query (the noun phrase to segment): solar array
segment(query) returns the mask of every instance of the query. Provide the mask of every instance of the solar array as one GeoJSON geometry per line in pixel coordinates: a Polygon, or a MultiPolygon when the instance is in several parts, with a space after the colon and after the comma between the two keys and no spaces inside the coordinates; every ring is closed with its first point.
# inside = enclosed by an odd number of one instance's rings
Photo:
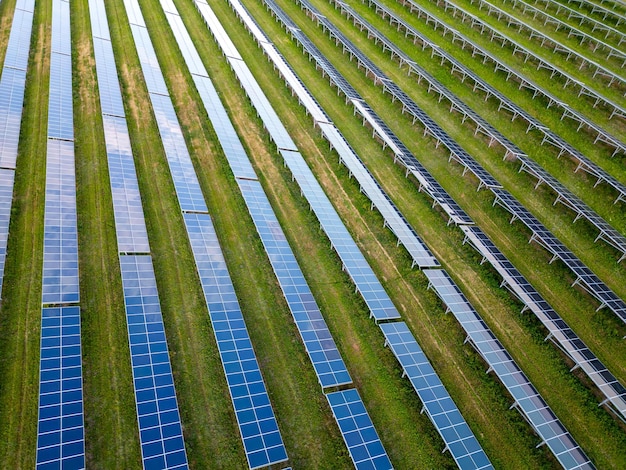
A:
{"type": "Polygon", "coordinates": [[[188,469],[186,452],[167,343],[146,228],[137,178],[114,58],[104,0],[89,0],[89,6],[96,63],[96,67],[113,203],[132,369],[136,408],[143,467],[163,469],[188,469]]]}
{"type": "Polygon", "coordinates": [[[389,347],[402,367],[403,373],[411,383],[423,404],[424,409],[440,434],[459,468],[493,468],[488,458],[446,390],[443,384],[413,336],[406,323],[402,322],[381,323],[380,327],[385,337],[385,346],[389,347]]]}
{"type": "Polygon", "coordinates": [[[431,269],[424,271],[429,281],[429,287],[434,290],[464,329],[470,342],[480,354],[489,366],[489,370],[496,374],[514,399],[514,405],[524,416],[542,440],[542,444],[547,445],[562,466],[567,469],[595,468],[591,462],[525,375],[464,296],[460,290],[444,270],[431,269]]]}
{"type": "MultiPolygon", "coordinates": [[[[538,221],[509,193],[500,187],[502,186],[453,140],[422,110],[412,105],[413,102],[392,80],[379,76],[378,80],[388,92],[403,103],[403,110],[410,107],[414,116],[420,115],[420,119],[431,132],[451,150],[451,156],[460,161],[476,175],[483,185],[487,186],[496,196],[496,202],[510,201],[509,205],[505,202],[501,203],[506,207],[517,207],[524,215],[524,219],[538,227],[538,221]]],[[[570,265],[570,269],[577,270],[581,273],[578,278],[594,292],[590,292],[623,319],[626,305],[622,300],[601,281],[553,235],[542,225],[538,230],[551,241],[542,244],[556,255],[555,250],[562,254],[565,262],[570,265]],[[553,250],[549,246],[559,247],[553,250]]],[[[601,230],[600,237],[622,251],[624,237],[582,203],[547,173],[543,170],[546,179],[555,182],[556,186],[566,197],[561,196],[560,200],[569,207],[573,207],[588,218],[601,230]]],[[[346,50],[351,52],[357,49],[349,40],[342,35],[332,23],[305,0],[299,0],[300,4],[310,12],[317,21],[324,24],[326,29],[335,31],[333,37],[341,40],[346,50]]],[[[361,53],[361,62],[365,64],[367,60],[361,53]]]]}
{"type": "MultiPolygon", "coordinates": [[[[581,0],[574,1],[568,0],[567,3],[579,3],[579,6],[585,4],[589,5],[592,13],[602,13],[604,21],[600,21],[594,18],[590,15],[552,0],[535,0],[534,4],[543,3],[546,9],[555,7],[557,16],[562,16],[561,11],[567,13],[567,19],[571,20],[572,18],[577,19],[581,26],[586,23],[592,24],[592,32],[598,30],[605,33],[605,39],[612,35],[620,37],[618,45],[621,45],[622,41],[623,33],[608,24],[607,18],[611,18],[614,22],[614,26],[619,26],[623,20],[623,16],[621,16],[617,13],[598,4],[581,0]]],[[[612,3],[612,7],[615,8],[615,3],[605,0],[601,0],[599,4],[612,3]]]]}
{"type": "Polygon", "coordinates": [[[24,96],[27,67],[33,19],[34,0],[24,0],[16,4],[0,80],[0,296],[3,282],[14,182],[24,96]]]}
{"type": "MultiPolygon", "coordinates": [[[[411,12],[417,11],[419,16],[424,16],[427,24],[432,23],[434,28],[441,27],[445,33],[449,32],[453,37],[454,42],[460,42],[462,48],[470,47],[473,55],[479,56],[485,64],[489,60],[494,66],[494,70],[506,72],[506,80],[515,79],[519,84],[519,88],[527,88],[533,92],[533,96],[542,95],[548,100],[548,107],[554,106],[561,109],[564,117],[568,117],[575,120],[579,123],[579,128],[585,126],[594,132],[596,136],[595,142],[601,141],[614,148],[613,155],[622,152],[626,152],[626,145],[581,112],[574,109],[517,70],[507,65],[498,58],[455,29],[444,22],[433,13],[428,11],[412,0],[399,0],[401,4],[407,6],[411,12]]],[[[596,104],[603,102],[615,111],[611,117],[619,113],[619,109],[612,106],[612,102],[608,102],[580,81],[571,77],[547,62],[540,60],[539,64],[541,68],[546,68],[564,76],[566,81],[565,85],[573,84],[579,87],[579,96],[584,94],[592,97],[596,100],[596,104]]],[[[523,46],[516,43],[513,50],[524,53],[528,56],[533,54],[523,46]]],[[[499,33],[481,21],[480,26],[492,30],[492,37],[499,37],[499,33]]],[[[372,2],[377,0],[367,0],[372,2]]]]}
{"type": "MultiPolygon", "coordinates": [[[[250,468],[258,468],[287,460],[287,454],[243,317],[191,159],[149,35],[144,23],[143,16],[136,0],[126,0],[125,2],[143,73],[146,78],[150,98],[191,245],[222,362],[246,456],[250,468]]],[[[208,81],[201,62],[174,5],[164,1],[162,5],[170,23],[175,25],[175,37],[185,51],[185,57],[193,61],[196,72],[201,72],[208,81]]],[[[236,161],[241,163],[243,148],[236,150],[236,161]]],[[[217,107],[220,101],[214,95],[214,102],[217,107]]]]}
{"type": "MultiPolygon", "coordinates": [[[[335,414],[356,468],[372,468],[369,460],[374,455],[366,452],[358,433],[355,433],[350,420],[344,422],[335,414]],[[353,449],[354,445],[358,445],[357,449],[353,449]]],[[[463,462],[463,468],[491,468],[490,462],[474,438],[474,443],[478,446],[468,446],[472,453],[482,453],[482,458],[466,460],[461,451],[453,440],[453,436],[446,429],[440,432],[447,449],[454,445],[455,457],[459,457],[459,462],[463,462]],[[475,466],[476,461],[480,461],[480,466],[475,466]]],[[[306,172],[308,168],[297,151],[280,149],[280,152],[298,182],[306,197],[305,186],[316,182],[306,172]],[[298,177],[298,172],[303,172],[302,176],[298,177]]],[[[274,54],[268,52],[268,57],[276,59],[281,58],[280,63],[285,64],[284,60],[255,23],[249,14],[240,2],[230,2],[246,26],[251,25],[250,31],[257,35],[257,41],[267,50],[275,50],[274,54]]],[[[464,438],[473,436],[458,409],[443,386],[439,390],[441,399],[446,399],[447,411],[455,413],[461,423],[465,425],[464,431],[468,431],[469,435],[465,434],[464,438]]],[[[297,83],[295,90],[301,89],[302,85],[293,72],[289,67],[282,67],[281,71],[289,83],[297,83]]],[[[434,375],[433,380],[439,380],[417,343],[413,338],[414,349],[419,352],[434,375]]],[[[396,321],[387,323],[379,323],[382,330],[389,325],[397,325],[396,321]]],[[[320,107],[319,111],[311,110],[311,114],[326,115],[320,107]]],[[[330,125],[333,123],[317,123],[321,127],[330,125]]],[[[419,396],[425,401],[429,401],[429,396],[419,396]]],[[[434,425],[438,427],[440,422],[431,419],[434,425]]],[[[270,125],[265,127],[272,129],[277,126],[270,125]]],[[[209,16],[206,24],[212,24],[209,16]]],[[[307,102],[306,93],[303,102],[307,102]]],[[[313,203],[309,199],[310,203],[315,211],[313,203]]],[[[283,15],[278,11],[278,16],[283,15]]],[[[415,390],[420,394],[421,390],[415,390]]],[[[340,137],[338,131],[336,136],[340,137]]]]}
{"type": "Polygon", "coordinates": [[[80,317],[79,296],[78,247],[74,150],[70,21],[69,1],[53,0],[49,89],[48,124],[44,219],[42,294],[38,423],[36,456],[36,468],[85,468],[80,317]]]}
{"type": "Polygon", "coordinates": [[[384,470],[393,468],[368,414],[356,389],[348,389],[327,394],[327,398],[340,429],[345,442],[357,470],[373,469],[384,470]]]}
{"type": "MultiPolygon", "coordinates": [[[[433,56],[438,56],[442,61],[447,61],[451,66],[453,72],[462,73],[462,82],[468,79],[473,83],[473,91],[480,90],[485,94],[485,100],[492,96],[500,102],[498,110],[503,109],[511,113],[513,119],[520,117],[528,123],[527,133],[531,129],[536,129],[542,132],[544,136],[542,143],[548,142],[559,149],[559,157],[565,153],[578,162],[577,170],[581,169],[598,179],[596,185],[603,181],[618,192],[617,201],[626,201],[626,186],[620,182],[577,149],[495,88],[484,80],[452,55],[442,49],[386,6],[376,0],[368,0],[370,5],[375,7],[376,12],[383,18],[387,18],[392,25],[396,25],[398,30],[402,29],[415,41],[419,40],[423,48],[430,48],[433,56]]],[[[374,35],[375,41],[383,41],[384,48],[391,51],[392,55],[399,58],[401,63],[409,63],[409,75],[415,70],[411,62],[406,62],[405,54],[389,41],[384,41],[381,34],[365,20],[350,15],[359,27],[367,28],[369,33],[374,35]]],[[[342,7],[349,16],[351,9],[342,7]]]]}
{"type": "Polygon", "coordinates": [[[493,266],[503,279],[503,284],[524,304],[524,308],[532,311],[546,328],[549,332],[548,338],[553,340],[577,366],[581,368],[596,385],[605,398],[601,404],[609,404],[626,421],[626,389],[565,322],[540,294],[499,250],[481,229],[475,226],[467,226],[461,228],[465,235],[465,242],[469,241],[474,248],[493,266]]]}

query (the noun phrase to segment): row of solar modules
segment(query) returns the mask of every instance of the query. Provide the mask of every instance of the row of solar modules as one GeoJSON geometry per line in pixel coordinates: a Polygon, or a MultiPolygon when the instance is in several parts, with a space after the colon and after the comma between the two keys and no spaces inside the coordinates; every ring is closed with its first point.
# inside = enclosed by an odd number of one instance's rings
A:
{"type": "Polygon", "coordinates": [[[524,305],[524,310],[529,309],[535,314],[549,332],[548,337],[556,343],[578,367],[582,368],[606,398],[605,402],[611,405],[616,412],[621,415],[621,419],[626,420],[626,389],[615,377],[597,358],[593,353],[575,333],[560,317],[548,303],[500,251],[480,228],[475,226],[466,226],[461,228],[465,236],[464,243],[469,242],[485,260],[489,262],[502,278],[502,284],[508,288],[524,305]]]}
{"type": "MultiPolygon", "coordinates": [[[[439,56],[442,61],[446,61],[452,66],[452,72],[461,72],[463,83],[468,78],[474,83],[473,90],[479,89],[486,94],[485,100],[492,96],[498,99],[500,103],[498,110],[504,109],[512,114],[512,118],[521,117],[528,123],[527,133],[532,128],[540,130],[544,135],[542,143],[548,142],[559,149],[559,156],[566,153],[578,162],[577,170],[582,169],[597,178],[596,185],[604,181],[619,193],[615,201],[626,201],[626,187],[619,181],[550,129],[476,74],[464,64],[460,62],[453,56],[438,46],[386,6],[376,0],[368,0],[370,7],[374,6],[377,14],[388,19],[391,24],[402,30],[414,40],[419,40],[423,48],[429,47],[434,55],[439,56]]],[[[410,74],[413,69],[408,69],[410,74]]]]}
{"type": "Polygon", "coordinates": [[[626,303],[618,296],[588,268],[568,249],[534,216],[509,193],[503,190],[494,189],[492,191],[496,197],[493,203],[500,205],[513,215],[513,220],[518,219],[532,231],[531,240],[537,242],[549,251],[553,256],[562,260],[565,264],[577,277],[575,284],[579,283],[583,287],[601,303],[600,308],[607,307],[617,315],[622,321],[626,323],[626,303]]]}
{"type": "Polygon", "coordinates": [[[592,51],[601,48],[605,50],[609,59],[615,50],[618,57],[623,55],[616,47],[606,42],[609,37],[616,42],[618,48],[626,39],[626,35],[622,32],[609,25],[592,19],[583,15],[586,21],[593,23],[592,34],[587,33],[564,19],[566,15],[560,16],[561,10],[568,14],[568,20],[571,19],[571,14],[580,16],[579,13],[564,5],[559,5],[555,14],[548,13],[547,9],[541,9],[526,2],[519,0],[510,0],[513,6],[521,9],[523,14],[527,15],[532,14],[534,18],[538,18],[543,19],[544,25],[553,24],[557,31],[561,29],[567,31],[568,37],[574,37],[580,40],[580,46],[586,42],[592,45],[592,51]],[[596,30],[600,30],[604,35],[604,41],[595,35],[596,30]]]}
{"type": "MultiPolygon", "coordinates": [[[[248,177],[255,172],[251,167],[241,175],[237,171],[239,157],[225,148],[226,158],[231,161],[236,180],[257,230],[314,368],[322,389],[350,385],[352,380],[291,249],[258,179],[248,177]]],[[[357,468],[391,468],[391,464],[357,391],[353,388],[327,395],[337,423],[350,436],[346,443],[357,468]]],[[[295,152],[295,145],[224,29],[208,4],[204,2],[196,2],[196,6],[229,62],[268,130],[283,151],[295,152]]],[[[232,140],[239,142],[237,136],[233,133],[232,140]]]]}
{"type": "Polygon", "coordinates": [[[74,151],[70,18],[69,1],[54,0],[52,18],[48,118],[44,218],[40,372],[36,468],[85,468],[85,463],[80,314],[79,299],[78,245],[74,151]]]}
{"type": "MultiPolygon", "coordinates": [[[[401,360],[404,370],[408,373],[417,392],[423,402],[428,415],[440,433],[448,449],[461,468],[480,468],[491,467],[489,461],[434,371],[411,333],[403,322],[380,323],[381,330],[392,325],[406,330],[405,341],[413,354],[408,360],[401,360]]],[[[230,2],[234,9],[246,25],[254,24],[252,19],[243,6],[238,2],[230,2]]],[[[266,50],[274,49],[268,38],[255,28],[248,28],[256,37],[259,44],[266,50]]],[[[281,67],[279,63],[274,63],[282,72],[287,83],[300,83],[297,77],[292,77],[291,69],[281,67]]],[[[287,159],[295,157],[286,153],[282,154],[293,171],[299,171],[294,162],[289,163],[287,159]]],[[[300,185],[308,182],[295,175],[300,185]]],[[[279,57],[284,61],[280,55],[268,53],[273,58],[279,57]]],[[[311,110],[310,114],[316,114],[315,110],[311,110]]],[[[335,130],[338,137],[344,138],[335,130]]],[[[306,177],[312,179],[312,174],[306,177]]],[[[318,125],[332,125],[318,123],[318,125]]],[[[401,349],[406,346],[397,346],[401,349]]],[[[304,161],[299,164],[304,166],[304,161]]]]}
{"type": "MultiPolygon", "coordinates": [[[[567,116],[577,121],[582,126],[586,126],[596,133],[596,141],[602,141],[614,149],[613,155],[626,151],[626,145],[581,112],[576,110],[513,68],[507,65],[494,55],[443,21],[433,13],[428,11],[413,0],[397,0],[408,7],[412,13],[417,11],[419,16],[423,15],[426,19],[426,23],[433,22],[434,28],[439,27],[451,34],[453,42],[460,41],[462,48],[471,47],[472,54],[481,56],[484,62],[489,61],[494,64],[495,71],[505,71],[507,80],[513,78],[520,84],[520,88],[528,88],[533,92],[533,96],[542,95],[548,100],[548,107],[555,105],[563,111],[563,117],[567,116]]],[[[579,96],[583,94],[592,95],[597,101],[601,101],[602,97],[598,95],[593,95],[592,91],[583,83],[565,74],[565,86],[572,84],[579,86],[579,96]]],[[[553,71],[554,66],[542,61],[538,65],[553,71]]],[[[609,117],[619,114],[618,109],[612,107],[613,111],[609,117]]],[[[523,46],[517,44],[515,50],[524,51],[523,46]]],[[[499,35],[498,31],[492,30],[494,35],[499,35]]],[[[486,24],[484,28],[490,28],[486,24]]]]}
{"type": "MultiPolygon", "coordinates": [[[[561,257],[572,270],[576,273],[578,278],[590,289],[594,291],[593,295],[601,302],[601,306],[605,305],[612,309],[620,318],[623,318],[623,302],[611,291],[587,268],[570,253],[564,251],[564,247],[560,244],[560,249],[561,257]]],[[[496,200],[498,200],[497,194],[508,194],[508,199],[512,200],[512,196],[502,190],[494,188],[493,191],[499,191],[496,195],[496,200]]],[[[525,217],[527,221],[531,217],[527,211],[525,211],[525,217]]],[[[516,203],[515,207],[521,207],[520,203],[516,203]]],[[[538,223],[535,218],[535,228],[538,223]]],[[[551,240],[556,240],[553,236],[551,240]]],[[[611,396],[610,392],[607,397],[611,396]]],[[[546,228],[544,231],[548,233],[546,228]]]]}
{"type": "MultiPolygon", "coordinates": [[[[538,38],[542,46],[547,45],[551,46],[554,52],[558,52],[563,53],[566,60],[574,59],[580,62],[580,68],[587,68],[594,71],[592,78],[596,78],[599,75],[609,79],[608,86],[616,84],[621,88],[623,84],[623,78],[605,66],[587,57],[580,52],[569,47],[565,44],[531,26],[514,15],[503,9],[498,7],[487,1],[480,0],[478,7],[481,12],[485,7],[489,15],[495,16],[509,27],[514,26],[520,33],[524,32],[528,32],[529,39],[533,39],[538,38]]],[[[609,61],[613,56],[622,61],[621,66],[623,66],[626,59],[626,54],[608,43],[603,42],[599,42],[593,37],[588,35],[583,38],[590,43],[595,42],[593,53],[599,55],[599,49],[601,45],[603,50],[608,50],[605,57],[609,61]]],[[[557,28],[562,28],[565,24],[555,17],[544,16],[544,26],[548,22],[552,22],[556,23],[557,28]]],[[[457,6],[446,0],[440,0],[440,4],[443,1],[447,9],[449,8],[457,12],[457,6]]],[[[533,17],[535,18],[540,10],[535,9],[533,17]]],[[[463,13],[460,8],[459,12],[463,13]]]]}
{"type": "MultiPolygon", "coordinates": [[[[590,14],[603,14],[603,20],[605,20],[609,17],[616,21],[616,25],[619,25],[624,19],[617,10],[623,9],[622,3],[618,0],[598,0],[594,1],[584,0],[566,0],[566,4],[576,4],[580,7],[590,10],[590,14]]],[[[588,13],[583,16],[589,17],[588,13]]],[[[551,0],[551,3],[557,3],[555,2],[551,0]]]]}
{"type": "MultiPolygon", "coordinates": [[[[143,73],[167,160],[186,228],[211,321],[249,467],[257,468],[287,460],[287,456],[270,401],[225,261],[200,186],[180,125],[137,0],[125,0],[125,5],[143,73]]],[[[194,71],[202,73],[203,66],[173,4],[166,2],[162,4],[181,50],[185,49],[185,58],[193,59],[194,71]]],[[[241,164],[243,149],[237,149],[238,163],[241,164]]],[[[211,85],[204,71],[205,86],[211,85]]]]}
{"type": "Polygon", "coordinates": [[[0,79],[0,238],[0,296],[2,289],[12,203],[14,182],[24,96],[26,76],[34,11],[34,0],[18,0],[15,6],[11,28],[0,79]]]}
{"type": "Polygon", "coordinates": [[[89,5],[92,35],[112,196],[122,284],[124,298],[140,444],[144,468],[187,468],[187,459],[173,377],[157,287],[139,189],[111,40],[104,0],[90,0],[89,5]]]}
{"type": "MultiPolygon", "coordinates": [[[[506,194],[503,198],[514,201],[514,205],[522,207],[509,193],[502,189],[498,181],[491,175],[463,149],[421,109],[395,83],[380,72],[378,78],[379,83],[396,98],[402,102],[404,110],[408,108],[413,116],[417,116],[420,120],[440,142],[444,143],[451,153],[451,157],[460,162],[472,171],[479,180],[479,184],[488,187],[495,195],[498,201],[500,194],[506,194]]],[[[547,248],[556,252],[566,265],[575,271],[584,270],[585,275],[578,278],[596,297],[600,296],[610,301],[602,303],[625,322],[624,312],[626,305],[619,297],[593,274],[571,251],[567,250],[551,233],[549,239],[557,244],[547,248]]],[[[584,213],[601,231],[601,236],[608,240],[612,245],[618,244],[623,237],[601,218],[584,206],[584,213]]],[[[316,9],[305,0],[300,0],[301,5],[307,4],[306,8],[321,22],[325,23],[326,29],[337,29],[329,20],[318,13],[316,9]]],[[[340,38],[346,49],[351,52],[357,49],[351,42],[337,31],[333,37],[340,38]]],[[[572,207],[576,201],[562,198],[562,201],[572,207]]],[[[361,53],[361,63],[366,63],[369,59],[361,53]]],[[[527,217],[532,217],[536,226],[539,222],[526,211],[527,217]]],[[[352,89],[351,96],[356,95],[356,91],[352,89]]],[[[340,74],[333,67],[333,74],[340,74]]],[[[581,209],[580,203],[575,209],[581,209]]],[[[543,230],[547,231],[544,226],[543,230]]]]}

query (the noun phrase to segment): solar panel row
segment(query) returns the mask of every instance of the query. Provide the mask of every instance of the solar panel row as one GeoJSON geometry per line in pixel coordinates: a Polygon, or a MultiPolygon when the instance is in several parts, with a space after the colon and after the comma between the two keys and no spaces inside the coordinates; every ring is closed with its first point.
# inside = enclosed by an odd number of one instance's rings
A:
{"type": "Polygon", "coordinates": [[[128,334],[139,435],[143,467],[147,469],[188,469],[184,439],[154,270],[150,250],[128,128],[124,115],[124,110],[110,36],[104,0],[89,0],[90,15],[106,148],[113,203],[128,334]]]}
{"type": "Polygon", "coordinates": [[[561,465],[567,469],[595,468],[591,462],[525,375],[464,296],[445,270],[430,269],[424,271],[429,281],[429,287],[433,289],[462,326],[471,342],[489,366],[489,370],[495,373],[514,399],[514,403],[542,440],[550,449],[561,465]]]}
{"type": "Polygon", "coordinates": [[[626,389],[574,332],[561,318],[558,314],[498,249],[482,230],[475,226],[462,228],[465,235],[465,241],[470,241],[471,245],[493,266],[503,279],[503,283],[524,303],[525,307],[531,310],[545,326],[549,332],[549,338],[556,342],[562,350],[566,352],[572,361],[581,368],[596,385],[605,398],[604,402],[610,404],[626,420],[626,389]]]}
{"type": "MultiPolygon", "coordinates": [[[[250,468],[258,468],[287,460],[286,452],[251,342],[204,199],[182,132],[147,30],[143,23],[143,16],[136,0],[126,0],[125,4],[131,23],[131,28],[138,50],[141,65],[147,84],[150,98],[193,252],[218,346],[246,455],[250,468]]],[[[174,21],[176,39],[184,38],[185,58],[193,58],[196,73],[203,67],[193,45],[188,38],[182,22],[174,21]]],[[[167,17],[175,16],[180,19],[172,2],[162,2],[167,17]]]]}
{"type": "MultiPolygon", "coordinates": [[[[376,463],[372,464],[372,454],[365,451],[362,440],[358,432],[355,432],[352,421],[348,420],[347,428],[343,428],[346,423],[343,422],[341,417],[335,414],[352,457],[353,461],[358,468],[375,468],[376,463]],[[357,446],[356,450],[351,446],[357,446]]],[[[300,155],[296,151],[280,150],[286,162],[292,161],[291,165],[287,164],[291,168],[294,175],[298,180],[304,193],[306,186],[314,181],[307,181],[307,178],[312,178],[312,175],[307,175],[306,170],[308,170],[300,155]],[[300,169],[306,176],[298,178],[296,174],[299,170],[300,169]]],[[[465,425],[465,429],[470,434],[463,437],[472,436],[477,447],[472,447],[472,453],[482,453],[482,459],[475,459],[481,461],[480,466],[464,464],[464,468],[473,468],[492,467],[488,459],[473,436],[467,425],[463,420],[458,410],[443,387],[441,386],[441,397],[449,399],[446,403],[450,405],[448,411],[455,411],[461,422],[465,425]]],[[[245,25],[253,24],[252,31],[258,34],[262,34],[257,25],[253,22],[251,17],[239,2],[231,2],[243,21],[245,25]]],[[[454,446],[455,452],[455,458],[459,458],[461,462],[470,462],[475,463],[473,459],[466,460],[465,456],[461,455],[459,446],[455,442],[447,440],[452,436],[445,430],[442,435],[448,447],[454,446]]],[[[258,41],[267,48],[271,48],[271,43],[260,36],[261,41],[258,41]]],[[[392,323],[380,323],[382,329],[389,325],[399,325],[393,321],[392,323]]],[[[298,80],[292,79],[287,82],[294,82],[300,84],[294,88],[298,89],[301,84],[298,80]]],[[[283,69],[287,75],[294,74],[290,69],[283,69]]],[[[337,132],[337,139],[330,142],[339,142],[338,138],[343,139],[337,132]]],[[[267,54],[271,57],[281,57],[277,52],[276,55],[267,54]]],[[[381,461],[377,463],[385,469],[385,464],[381,461]]],[[[324,123],[318,123],[321,127],[331,125],[324,123]]],[[[421,352],[417,343],[413,340],[415,347],[421,352]]],[[[424,360],[426,364],[430,365],[424,355],[424,360]]],[[[431,366],[435,379],[437,377],[431,366]]],[[[432,421],[436,426],[440,423],[432,421]]],[[[408,335],[413,338],[410,331],[408,335]]],[[[330,395],[328,400],[332,403],[330,395]]],[[[312,199],[310,202],[313,208],[312,199]]],[[[282,15],[278,13],[279,18],[282,15]]],[[[314,114],[313,109],[311,114],[314,114]]],[[[342,145],[338,143],[335,145],[342,145]]]]}
{"type": "Polygon", "coordinates": [[[78,245],[73,120],[71,46],[69,1],[54,0],[52,4],[52,21],[50,67],[44,220],[40,375],[36,459],[36,469],[68,468],[77,469],[85,467],[85,456],[82,381],[81,338],[79,296],[78,245]]]}
{"type": "Polygon", "coordinates": [[[23,104],[33,18],[34,0],[18,2],[15,9],[0,79],[0,296],[2,291],[12,200],[23,104]]]}

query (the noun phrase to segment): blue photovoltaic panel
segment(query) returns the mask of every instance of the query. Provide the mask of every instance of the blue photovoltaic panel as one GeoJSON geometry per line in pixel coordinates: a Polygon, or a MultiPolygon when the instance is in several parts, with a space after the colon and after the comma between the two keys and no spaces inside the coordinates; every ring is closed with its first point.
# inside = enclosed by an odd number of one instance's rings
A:
{"type": "Polygon", "coordinates": [[[326,323],[321,313],[266,196],[259,182],[255,181],[237,179],[238,183],[257,230],[259,234],[300,333],[322,388],[351,383],[351,379],[326,323]]]}
{"type": "MultiPolygon", "coordinates": [[[[98,83],[99,95],[102,113],[108,115],[124,117],[125,115],[114,58],[112,47],[110,40],[94,37],[93,41],[98,83]]],[[[91,3],[97,3],[92,1],[91,3]]]]}
{"type": "Polygon", "coordinates": [[[482,319],[469,303],[458,287],[444,270],[424,270],[429,280],[429,287],[433,288],[464,329],[476,349],[505,386],[514,399],[514,404],[524,416],[565,469],[591,469],[595,468],[589,459],[512,358],[482,319]]]}
{"type": "Polygon", "coordinates": [[[104,115],[103,120],[113,203],[118,245],[118,250],[123,253],[146,253],[150,252],[144,216],[129,136],[125,119],[117,117],[104,115]]]}
{"type": "Polygon", "coordinates": [[[57,469],[79,469],[85,467],[84,429],[83,422],[81,347],[80,336],[80,310],[78,306],[42,308],[40,376],[39,409],[36,466],[37,470],[57,469]]]}
{"type": "MultiPolygon", "coordinates": [[[[167,87],[160,69],[159,64],[148,32],[147,27],[133,24],[131,20],[131,29],[147,88],[149,93],[153,93],[165,95],[169,94],[167,87]]],[[[139,8],[138,3],[126,0],[125,3],[127,12],[134,12],[134,5],[139,8]]],[[[139,16],[136,20],[143,20],[143,16],[139,16]]],[[[140,11],[134,15],[142,15],[140,11]]]]}
{"type": "Polygon", "coordinates": [[[184,213],[184,218],[214,331],[249,466],[253,469],[287,460],[287,455],[252,346],[230,277],[209,214],[184,213]]]}
{"type": "MultiPolygon", "coordinates": [[[[89,0],[89,8],[91,25],[92,37],[94,40],[98,38],[110,41],[110,35],[106,13],[106,11],[104,3],[91,0],[89,0]]],[[[98,66],[98,59],[96,59],[96,65],[98,66]]]]}
{"type": "Polygon", "coordinates": [[[251,164],[230,120],[209,77],[203,76],[193,75],[194,82],[199,93],[212,125],[215,131],[228,162],[235,177],[242,178],[257,179],[257,176],[251,164]]]}
{"type": "Polygon", "coordinates": [[[9,224],[11,212],[12,196],[15,172],[12,170],[0,169],[0,294],[2,290],[2,287],[8,237],[9,224]]]}
{"type": "Polygon", "coordinates": [[[149,255],[138,256],[120,255],[120,262],[132,365],[143,464],[145,469],[180,469],[187,468],[187,460],[175,390],[152,261],[149,255]]]}
{"type": "Polygon", "coordinates": [[[25,86],[26,70],[20,70],[4,67],[0,83],[0,168],[4,168],[15,169],[16,164],[20,131],[25,86]]]}
{"type": "Polygon", "coordinates": [[[66,0],[59,0],[55,2],[52,14],[52,29],[53,33],[51,39],[51,50],[53,54],[56,53],[71,56],[71,50],[70,17],[70,2],[66,0]]]}
{"type": "Polygon", "coordinates": [[[389,459],[362,401],[356,389],[350,389],[331,393],[326,395],[353,462],[357,470],[367,470],[371,469],[386,470],[393,468],[389,459]]]}
{"type": "Polygon", "coordinates": [[[72,82],[71,56],[52,52],[50,60],[50,83],[49,98],[48,121],[48,137],[51,138],[67,140],[73,140],[72,82]]]}
{"type": "Polygon", "coordinates": [[[430,419],[439,433],[459,468],[464,469],[488,469],[493,467],[479,443],[447,391],[405,322],[392,322],[379,325],[385,337],[385,344],[390,348],[401,365],[405,374],[415,389],[430,419]]]}
{"type": "Polygon", "coordinates": [[[186,211],[204,212],[208,211],[182,132],[176,115],[170,97],[151,93],[150,97],[173,180],[181,210],[186,211]]]}
{"type": "Polygon", "coordinates": [[[33,16],[32,11],[24,11],[16,7],[14,14],[11,32],[5,55],[4,64],[5,71],[10,68],[26,71],[28,62],[33,16]]]}
{"type": "Polygon", "coordinates": [[[42,304],[59,304],[79,301],[78,256],[78,246],[76,204],[76,190],[74,168],[74,151],[73,142],[48,139],[44,223],[44,250],[42,304]]]}

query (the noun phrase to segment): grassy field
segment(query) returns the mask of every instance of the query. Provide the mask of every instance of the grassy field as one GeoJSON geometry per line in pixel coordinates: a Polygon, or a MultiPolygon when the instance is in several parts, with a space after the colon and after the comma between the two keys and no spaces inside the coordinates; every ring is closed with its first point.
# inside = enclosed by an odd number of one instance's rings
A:
{"type": "MultiPolygon", "coordinates": [[[[231,274],[293,468],[351,468],[351,463],[248,212],[157,0],[139,0],[231,274]]],[[[474,350],[465,344],[462,330],[428,288],[424,274],[410,267],[410,259],[341,165],[224,0],[210,2],[336,208],[497,468],[556,468],[558,464],[511,405],[511,399],[474,350]]],[[[315,218],[190,0],[175,2],[243,142],[395,468],[455,468],[410,385],[354,289],[315,218]]],[[[189,460],[191,468],[243,468],[246,463],[219,356],[169,170],[132,39],[122,0],[111,0],[106,5],[143,202],[189,460]]],[[[257,0],[244,1],[395,202],[599,469],[626,467],[626,430],[601,407],[585,376],[568,372],[571,366],[545,338],[543,327],[500,287],[495,274],[445,221],[370,133],[257,0]]],[[[141,463],[107,163],[100,115],[87,0],[72,1],[75,126],[87,465],[91,468],[140,468],[141,463]]],[[[50,5],[38,1],[29,72],[0,319],[0,417],[3,423],[0,456],[10,469],[34,467],[37,410],[44,181],[50,5]]],[[[447,154],[410,122],[293,2],[278,1],[433,174],[624,384],[626,376],[625,326],[605,310],[594,312],[596,304],[585,292],[570,288],[571,275],[560,263],[548,264],[548,253],[531,243],[520,224],[509,225],[507,213],[492,205],[488,191],[476,192],[476,182],[447,161],[447,154]]],[[[543,188],[533,192],[534,181],[473,136],[473,130],[421,87],[326,2],[314,2],[511,191],[525,203],[621,296],[626,296],[626,272],[610,248],[592,242],[596,235],[561,206],[552,207],[552,195],[543,188]]],[[[448,71],[359,3],[353,5],[459,95],[624,233],[626,220],[622,207],[609,205],[610,190],[592,186],[549,148],[540,146],[540,137],[497,112],[497,107],[452,78],[448,71]]],[[[503,83],[486,67],[390,2],[394,7],[445,48],[451,48],[489,80],[625,182],[623,167],[553,110],[546,111],[511,83],[503,83]]],[[[0,4],[0,25],[7,25],[12,0],[0,4]]],[[[3,26],[0,32],[0,59],[8,37],[3,26]]],[[[624,132],[612,119],[613,131],[624,132]]]]}

